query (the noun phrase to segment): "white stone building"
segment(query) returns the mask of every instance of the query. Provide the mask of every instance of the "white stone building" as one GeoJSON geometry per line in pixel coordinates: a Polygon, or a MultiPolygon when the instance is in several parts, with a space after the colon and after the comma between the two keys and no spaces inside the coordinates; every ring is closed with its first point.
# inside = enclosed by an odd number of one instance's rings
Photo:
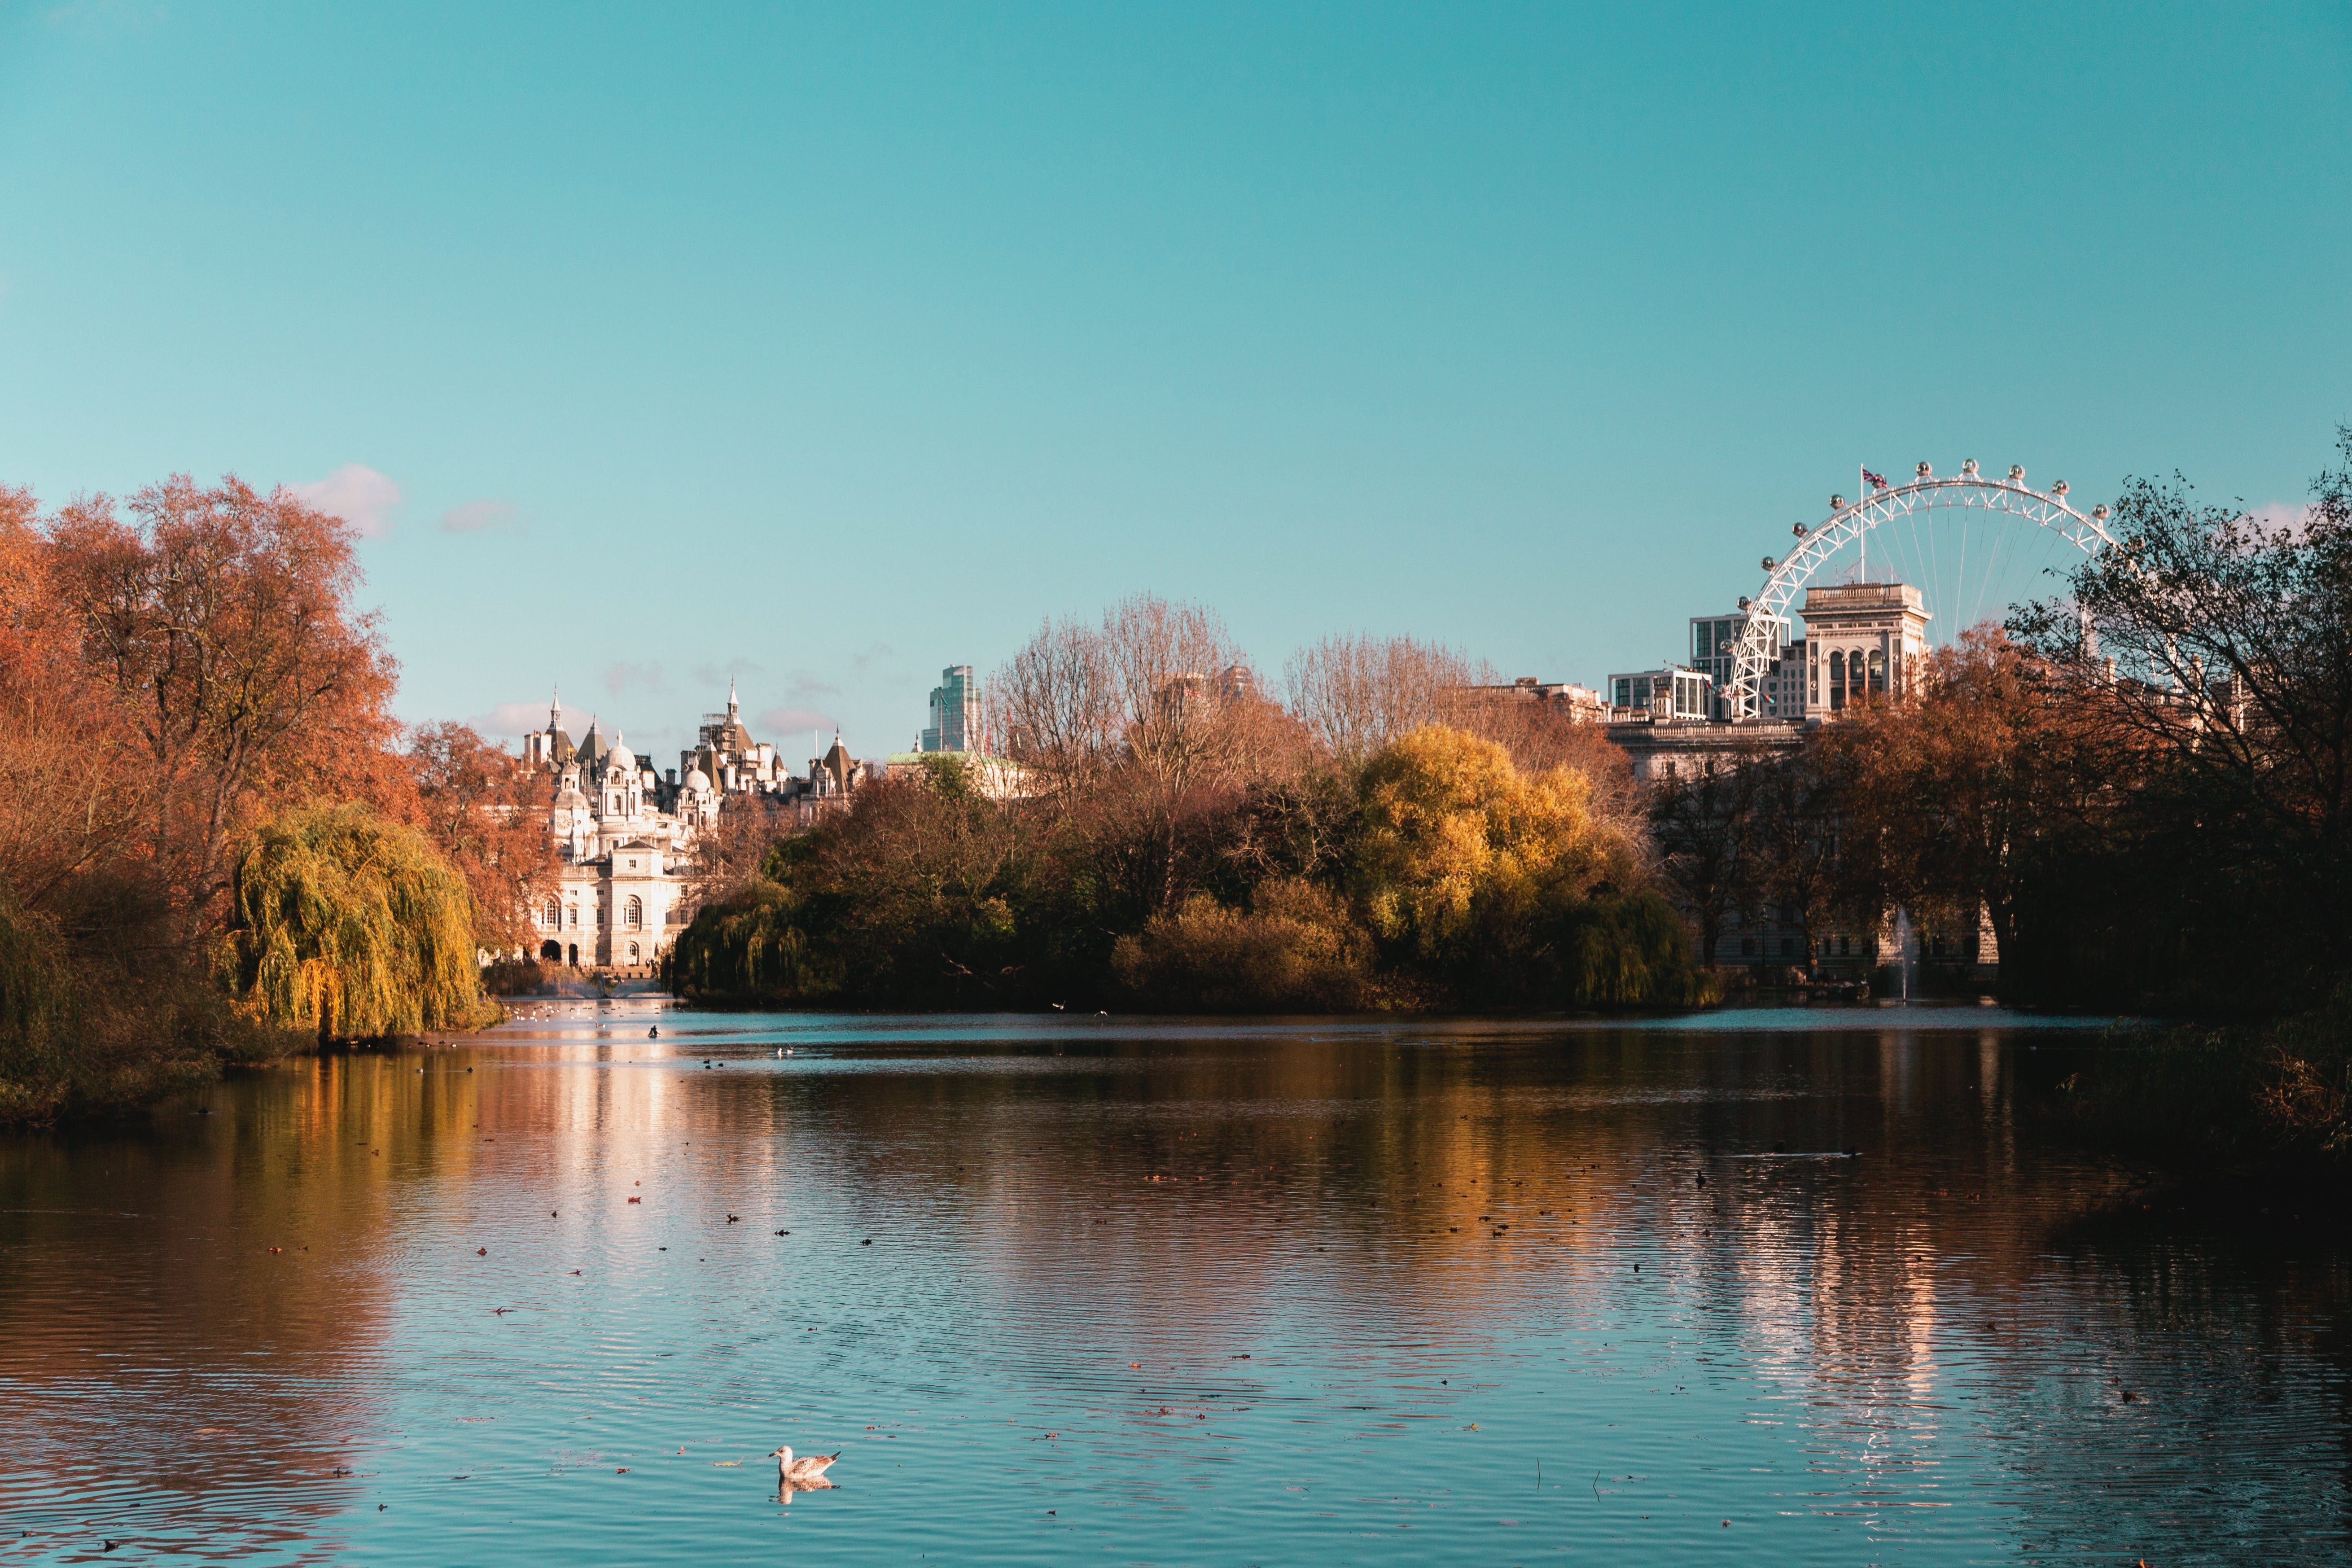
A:
{"type": "Polygon", "coordinates": [[[1909,690],[1927,650],[1928,615],[1921,590],[1902,583],[1862,583],[1809,587],[1801,613],[1807,634],[1788,654],[1804,672],[1804,716],[1814,722],[1832,718],[1851,701],[1859,703],[1866,695],[1898,696],[1909,690]]]}
{"type": "Polygon", "coordinates": [[[716,822],[720,798],[709,777],[690,767],[684,781],[662,779],[616,735],[608,744],[594,720],[576,748],[563,729],[560,700],[551,706],[548,729],[525,739],[525,762],[551,774],[553,795],[550,825],[560,861],[558,889],[533,912],[541,962],[633,973],[647,973],[691,916],[686,868],[696,833],[716,822]]]}
{"type": "Polygon", "coordinates": [[[725,797],[756,795],[782,815],[778,826],[806,826],[823,811],[845,807],[854,789],[879,771],[849,756],[837,737],[826,754],[810,760],[808,776],[793,777],[771,744],[754,741],[740,722],[739,701],[731,687],[725,713],[705,715],[695,747],[680,752],[680,767],[663,775],[632,752],[617,733],[608,743],[594,719],[576,747],[564,730],[560,699],[552,702],[547,729],[524,738],[525,765],[547,773],[552,793],[550,826],[560,861],[559,886],[533,912],[536,956],[543,963],[632,975],[648,973],[693,915],[690,871],[696,838],[716,824],[725,797]]]}

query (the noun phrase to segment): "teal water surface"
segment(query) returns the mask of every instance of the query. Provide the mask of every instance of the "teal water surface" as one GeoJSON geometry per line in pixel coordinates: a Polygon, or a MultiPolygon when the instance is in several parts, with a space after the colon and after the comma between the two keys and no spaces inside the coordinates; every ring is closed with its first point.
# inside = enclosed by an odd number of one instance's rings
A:
{"type": "Polygon", "coordinates": [[[1725,1014],[1636,1025],[713,1015],[556,1003],[456,1047],[333,1056],[240,1076],[138,1128],[0,1140],[0,1562],[1319,1563],[2336,1563],[2347,1556],[2347,1258],[2329,1234],[2287,1212],[2233,1220],[2140,1208],[2135,1175],[2050,1138],[2020,1102],[2097,1037],[1979,1009],[1725,1014]],[[771,1451],[841,1452],[836,1489],[778,1497],[771,1451]]]}

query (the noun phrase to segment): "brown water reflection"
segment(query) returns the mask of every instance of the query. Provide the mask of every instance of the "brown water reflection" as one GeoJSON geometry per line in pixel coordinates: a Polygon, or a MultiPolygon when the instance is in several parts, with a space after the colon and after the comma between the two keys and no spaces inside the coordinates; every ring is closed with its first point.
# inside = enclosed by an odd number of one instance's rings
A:
{"type": "Polygon", "coordinates": [[[2048,1144],[2016,1113],[2020,1082],[2080,1046],[1961,1015],[1961,1030],[1799,1017],[1749,1028],[1115,1024],[666,1016],[656,1042],[643,1018],[584,1013],[458,1050],[329,1058],[257,1074],[137,1134],[0,1143],[0,1423],[20,1436],[1,1492],[23,1557],[99,1555],[104,1537],[202,1555],[440,1562],[520,1552],[603,1561],[729,1559],[774,1548],[779,1528],[826,1558],[1496,1561],[1560,1548],[1724,1561],[2335,1559],[2345,1544],[2345,1258],[2332,1241],[2117,1209],[2134,1177],[2048,1144]],[[779,1441],[849,1449],[841,1486],[782,1511],[764,1456],[779,1441]]]}

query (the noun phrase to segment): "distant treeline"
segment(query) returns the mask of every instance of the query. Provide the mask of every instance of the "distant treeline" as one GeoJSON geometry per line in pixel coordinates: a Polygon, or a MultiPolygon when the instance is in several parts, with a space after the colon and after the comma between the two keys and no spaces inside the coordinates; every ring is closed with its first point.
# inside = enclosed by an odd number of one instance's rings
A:
{"type": "Polygon", "coordinates": [[[1292,662],[1288,707],[1263,693],[1213,614],[1146,597],[1118,605],[1098,624],[1048,625],[992,685],[997,717],[1027,775],[1021,799],[989,799],[985,775],[950,754],[862,789],[848,810],[779,844],[683,932],[667,963],[669,984],[688,997],[742,1003],[1328,1012],[1385,1007],[1683,1005],[1709,998],[1713,987],[1654,875],[1624,760],[1596,731],[1518,693],[1475,689],[1485,673],[1454,655],[1404,640],[1327,640],[1292,662]]]}

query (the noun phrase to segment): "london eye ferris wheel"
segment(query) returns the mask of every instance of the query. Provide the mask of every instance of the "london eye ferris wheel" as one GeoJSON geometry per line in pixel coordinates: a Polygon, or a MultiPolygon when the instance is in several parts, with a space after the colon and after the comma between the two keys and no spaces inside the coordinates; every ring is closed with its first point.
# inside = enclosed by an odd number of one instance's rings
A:
{"type": "Polygon", "coordinates": [[[2023,467],[2012,465],[2004,479],[1986,478],[1972,458],[1952,478],[1937,478],[1927,461],[1918,463],[1914,479],[1897,485],[1863,468],[1856,498],[1832,495],[1828,516],[1818,523],[1793,525],[1794,547],[1786,556],[1763,558],[1764,584],[1740,605],[1747,617],[1737,647],[1726,710],[1733,721],[1758,718],[1762,680],[1779,650],[1780,628],[1801,611],[1808,585],[1867,581],[1904,582],[1920,589],[1930,618],[1931,640],[1949,643],[1972,625],[2000,618],[2011,605],[2051,594],[2058,580],[2081,561],[2113,543],[2104,504],[2082,513],[2068,501],[2069,484],[2061,479],[2043,491],[2028,486],[2023,467]]]}

